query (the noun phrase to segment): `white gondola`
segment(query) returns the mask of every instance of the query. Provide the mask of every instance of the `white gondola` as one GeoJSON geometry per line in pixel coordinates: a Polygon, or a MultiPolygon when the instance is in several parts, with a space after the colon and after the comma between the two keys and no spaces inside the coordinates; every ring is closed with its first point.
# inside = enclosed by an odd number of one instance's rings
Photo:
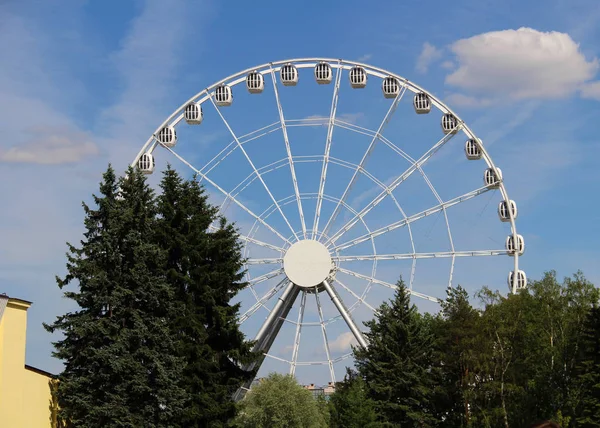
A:
{"type": "Polygon", "coordinates": [[[481,159],[482,155],[482,152],[480,148],[480,141],[479,144],[476,140],[472,139],[470,139],[466,141],[465,146],[465,152],[467,159],[472,160],[477,160],[481,159]]]}
{"type": "Polygon", "coordinates": [[[255,71],[248,74],[246,78],[246,85],[249,92],[253,94],[262,93],[264,89],[264,78],[262,74],[256,71],[255,71]]]}
{"type": "Polygon", "coordinates": [[[514,246],[514,237],[511,233],[511,235],[507,236],[505,245],[509,255],[514,256],[517,252],[519,256],[523,255],[525,248],[524,239],[522,235],[518,234],[517,236],[518,248],[514,246]]]}
{"type": "Polygon", "coordinates": [[[520,290],[525,288],[527,285],[527,278],[525,272],[522,270],[518,270],[517,273],[517,278],[515,282],[514,277],[514,271],[509,272],[508,277],[508,286],[510,291],[512,292],[513,288],[513,284],[514,285],[516,290],[520,290]]]}
{"type": "Polygon", "coordinates": [[[396,98],[400,93],[400,84],[398,80],[394,77],[389,76],[384,78],[382,84],[382,90],[385,98],[396,98]]]}
{"type": "Polygon", "coordinates": [[[331,66],[325,62],[319,62],[315,67],[314,71],[316,82],[319,84],[327,84],[331,83],[333,74],[331,66]]]}
{"type": "MultiPolygon", "coordinates": [[[[499,217],[502,222],[509,222],[510,220],[510,215],[508,207],[510,205],[505,201],[501,201],[499,204],[498,209],[498,213],[499,217]]],[[[513,216],[516,220],[518,213],[517,206],[515,202],[516,201],[510,200],[510,204],[513,216]]]]}
{"type": "Polygon", "coordinates": [[[153,155],[150,153],[143,153],[138,161],[137,166],[138,164],[138,169],[144,174],[152,174],[155,168],[155,161],[153,155]]]}
{"type": "Polygon", "coordinates": [[[214,96],[216,105],[223,107],[232,105],[233,99],[232,89],[229,85],[222,84],[215,88],[214,96]]]}
{"type": "Polygon", "coordinates": [[[157,137],[158,141],[163,145],[167,147],[174,147],[177,142],[177,137],[175,128],[172,126],[166,126],[158,132],[157,137]]]}
{"type": "Polygon", "coordinates": [[[350,69],[349,76],[350,83],[352,88],[365,88],[367,83],[368,76],[364,68],[359,66],[355,66],[350,69]]]}
{"type": "Polygon", "coordinates": [[[441,122],[441,126],[444,133],[445,134],[456,134],[458,131],[458,121],[455,116],[449,113],[447,113],[442,116],[441,122]]]}
{"type": "Polygon", "coordinates": [[[191,103],[186,106],[184,113],[184,117],[187,124],[193,125],[197,125],[202,123],[203,119],[203,113],[202,106],[198,103],[191,103]]]}
{"type": "Polygon", "coordinates": [[[497,177],[495,170],[491,168],[487,168],[484,173],[484,184],[487,188],[494,189],[498,189],[502,180],[502,173],[500,168],[496,168],[498,175],[497,177]]]}
{"type": "Polygon", "coordinates": [[[281,67],[280,72],[280,79],[284,86],[294,86],[298,83],[299,77],[298,70],[294,65],[290,64],[286,64],[281,67]]]}
{"type": "Polygon", "coordinates": [[[431,100],[427,94],[421,92],[416,94],[413,99],[413,104],[416,114],[428,114],[431,110],[431,100]]]}

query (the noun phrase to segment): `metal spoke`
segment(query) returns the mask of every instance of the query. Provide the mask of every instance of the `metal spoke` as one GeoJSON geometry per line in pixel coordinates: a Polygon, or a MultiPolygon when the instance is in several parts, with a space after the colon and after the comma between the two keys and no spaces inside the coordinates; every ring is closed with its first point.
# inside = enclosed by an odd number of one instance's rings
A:
{"type": "Polygon", "coordinates": [[[441,211],[446,208],[453,206],[465,201],[473,198],[490,190],[490,189],[486,187],[481,188],[460,196],[438,205],[388,225],[374,231],[369,234],[364,235],[336,246],[333,246],[333,250],[340,251],[386,233],[407,225],[413,222],[441,211]]]}
{"type": "Polygon", "coordinates": [[[362,333],[354,321],[350,313],[339,296],[338,295],[332,285],[327,281],[323,281],[323,285],[326,291],[331,299],[333,303],[355,337],[357,341],[363,348],[367,348],[367,343],[362,333]]]}
{"type": "Polygon", "coordinates": [[[164,147],[171,153],[179,160],[195,172],[195,173],[214,187],[226,197],[233,201],[237,205],[272,232],[285,242],[291,245],[290,241],[282,235],[253,212],[242,203],[229,193],[227,192],[212,180],[208,178],[208,176],[202,173],[181,156],[177,153],[170,147],[164,147]]]}
{"type": "MultiPolygon", "coordinates": [[[[387,112],[378,129],[372,139],[367,149],[340,199],[341,202],[345,202],[350,190],[355,183],[358,176],[359,171],[363,169],[368,159],[371,154],[378,139],[387,125],[396,110],[399,103],[403,97],[408,87],[404,84],[400,92],[396,97],[387,112]]],[[[326,225],[322,233],[326,235],[336,219],[341,208],[341,203],[338,203],[335,208],[326,225]]]]}
{"type": "Polygon", "coordinates": [[[296,329],[294,343],[292,359],[290,366],[290,374],[294,377],[298,359],[299,349],[301,336],[302,324],[303,322],[306,303],[307,296],[307,292],[304,290],[302,290],[302,295],[299,310],[298,316],[298,320],[296,325],[296,329]]]}
{"type": "Polygon", "coordinates": [[[279,268],[279,269],[272,271],[255,278],[251,279],[247,281],[249,286],[253,286],[258,284],[275,277],[283,273],[284,269],[283,268],[279,268]]]}
{"type": "Polygon", "coordinates": [[[256,175],[257,175],[263,186],[271,199],[276,206],[282,217],[296,239],[298,238],[293,228],[284,214],[264,180],[252,161],[231,127],[217,106],[212,96],[210,100],[215,109],[236,142],[239,148],[242,152],[256,175]]]}
{"type": "Polygon", "coordinates": [[[361,303],[368,307],[371,311],[376,312],[376,309],[367,302],[364,297],[366,293],[363,294],[363,296],[359,296],[347,286],[341,282],[338,278],[335,278],[335,281],[343,288],[361,303]]]}
{"type": "Polygon", "coordinates": [[[311,239],[315,239],[318,227],[321,209],[328,165],[333,133],[336,117],[337,106],[339,97],[340,80],[342,75],[341,68],[337,68],[330,112],[327,135],[326,139],[325,152],[322,167],[320,182],[318,193],[317,202],[313,224],[313,230],[311,239]]]}
{"type": "Polygon", "coordinates": [[[283,258],[251,258],[253,259],[248,259],[245,264],[249,265],[264,264],[272,264],[281,263],[283,262],[283,258]]]}
{"type": "MultiPolygon", "coordinates": [[[[355,277],[361,279],[365,280],[370,281],[377,284],[382,285],[388,288],[396,290],[398,288],[397,285],[392,284],[388,282],[380,280],[346,269],[342,268],[338,268],[338,271],[355,277]]],[[[409,290],[410,294],[416,297],[431,301],[438,303],[442,300],[422,293],[417,292],[413,290],[409,290]]]]}
{"type": "Polygon", "coordinates": [[[282,130],[287,153],[294,190],[296,197],[301,224],[304,239],[306,239],[306,227],[304,215],[298,186],[298,182],[296,174],[288,136],[287,132],[286,123],[281,104],[275,74],[273,69],[271,66],[271,74],[279,115],[282,130]]]}
{"type": "Polygon", "coordinates": [[[346,261],[391,260],[414,259],[444,258],[459,257],[493,256],[509,254],[507,250],[503,249],[504,250],[485,250],[463,251],[434,252],[424,253],[412,253],[390,254],[343,256],[332,256],[332,260],[339,261],[346,261]]]}
{"type": "MultiPolygon", "coordinates": [[[[284,252],[284,249],[280,247],[258,240],[254,238],[243,235],[238,235],[238,239],[239,239],[245,242],[254,243],[254,244],[280,252],[284,252]]],[[[215,226],[211,225],[210,224],[209,229],[212,232],[216,231],[219,229],[215,226]]]]}
{"type": "Polygon", "coordinates": [[[259,300],[249,309],[240,317],[239,325],[243,324],[247,319],[248,319],[261,307],[268,301],[285,285],[290,281],[286,277],[276,285],[270,290],[259,300]]]}
{"type": "Polygon", "coordinates": [[[319,294],[318,292],[314,292],[315,296],[318,312],[322,333],[327,360],[329,366],[331,377],[331,381],[335,383],[335,375],[334,371],[333,362],[331,359],[331,355],[329,346],[325,324],[323,314],[322,307],[320,303],[319,294]]]}
{"type": "Polygon", "coordinates": [[[341,229],[329,239],[326,243],[334,242],[358,222],[359,218],[365,215],[378,205],[384,198],[394,190],[411,175],[415,171],[429,160],[445,143],[451,139],[454,134],[449,133],[442,138],[419,159],[415,162],[389,185],[386,190],[383,191],[360,211],[358,215],[345,224],[341,229]]]}

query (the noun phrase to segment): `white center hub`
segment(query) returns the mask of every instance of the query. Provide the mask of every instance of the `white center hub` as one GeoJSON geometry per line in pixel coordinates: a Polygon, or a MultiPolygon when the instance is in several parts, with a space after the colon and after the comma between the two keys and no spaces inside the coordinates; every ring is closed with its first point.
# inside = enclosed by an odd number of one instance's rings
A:
{"type": "Polygon", "coordinates": [[[314,240],[303,240],[293,244],[287,251],[283,259],[284,271],[288,278],[295,284],[301,287],[314,287],[319,285],[329,276],[332,266],[332,260],[329,252],[323,244],[314,240]]]}

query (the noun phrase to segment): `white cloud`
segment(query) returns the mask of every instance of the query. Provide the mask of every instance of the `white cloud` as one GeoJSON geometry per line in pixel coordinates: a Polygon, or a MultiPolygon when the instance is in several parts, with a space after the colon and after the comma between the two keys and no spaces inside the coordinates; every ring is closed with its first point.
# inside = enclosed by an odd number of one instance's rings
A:
{"type": "Polygon", "coordinates": [[[356,345],[357,341],[352,332],[345,332],[340,335],[333,341],[329,343],[329,347],[331,352],[342,353],[350,351],[352,345],[356,345]]]}
{"type": "Polygon", "coordinates": [[[36,127],[31,130],[32,138],[20,145],[11,147],[7,150],[0,150],[0,162],[21,163],[27,163],[51,165],[79,162],[86,158],[98,155],[99,151],[98,147],[94,144],[86,133],[76,130],[66,128],[54,127],[36,127]]]}
{"type": "Polygon", "coordinates": [[[358,58],[357,62],[364,62],[370,60],[372,56],[372,54],[365,54],[358,58]]]}
{"type": "Polygon", "coordinates": [[[595,81],[597,82],[593,82],[585,84],[581,89],[580,93],[583,98],[593,99],[598,100],[600,100],[600,81],[595,81]]]}
{"type": "Polygon", "coordinates": [[[426,73],[430,65],[442,57],[442,51],[426,41],[423,45],[422,51],[417,59],[416,70],[421,73],[426,73]]]}
{"type": "Polygon", "coordinates": [[[441,67],[448,70],[455,68],[455,64],[451,61],[447,60],[443,62],[442,61],[441,67]]]}
{"type": "Polygon", "coordinates": [[[568,34],[557,32],[542,32],[529,28],[521,28],[517,30],[506,30],[485,33],[454,42],[450,48],[455,55],[459,67],[446,78],[446,83],[476,95],[490,95],[512,99],[541,98],[559,98],[569,96],[577,91],[597,73],[599,64],[597,59],[587,60],[580,50],[578,45],[568,34]]]}
{"type": "Polygon", "coordinates": [[[445,97],[445,101],[448,105],[452,106],[467,107],[482,107],[491,105],[494,102],[488,98],[480,98],[472,96],[459,93],[453,93],[445,97]]]}

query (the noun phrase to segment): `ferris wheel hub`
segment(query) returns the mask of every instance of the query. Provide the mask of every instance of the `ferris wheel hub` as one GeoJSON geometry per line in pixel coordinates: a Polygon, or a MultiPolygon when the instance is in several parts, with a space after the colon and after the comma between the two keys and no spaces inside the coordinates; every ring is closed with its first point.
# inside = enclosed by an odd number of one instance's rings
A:
{"type": "Polygon", "coordinates": [[[298,286],[306,288],[319,286],[329,277],[332,269],[332,260],[329,252],[323,244],[315,240],[308,239],[295,242],[287,251],[283,260],[284,271],[289,280],[298,286]]]}

